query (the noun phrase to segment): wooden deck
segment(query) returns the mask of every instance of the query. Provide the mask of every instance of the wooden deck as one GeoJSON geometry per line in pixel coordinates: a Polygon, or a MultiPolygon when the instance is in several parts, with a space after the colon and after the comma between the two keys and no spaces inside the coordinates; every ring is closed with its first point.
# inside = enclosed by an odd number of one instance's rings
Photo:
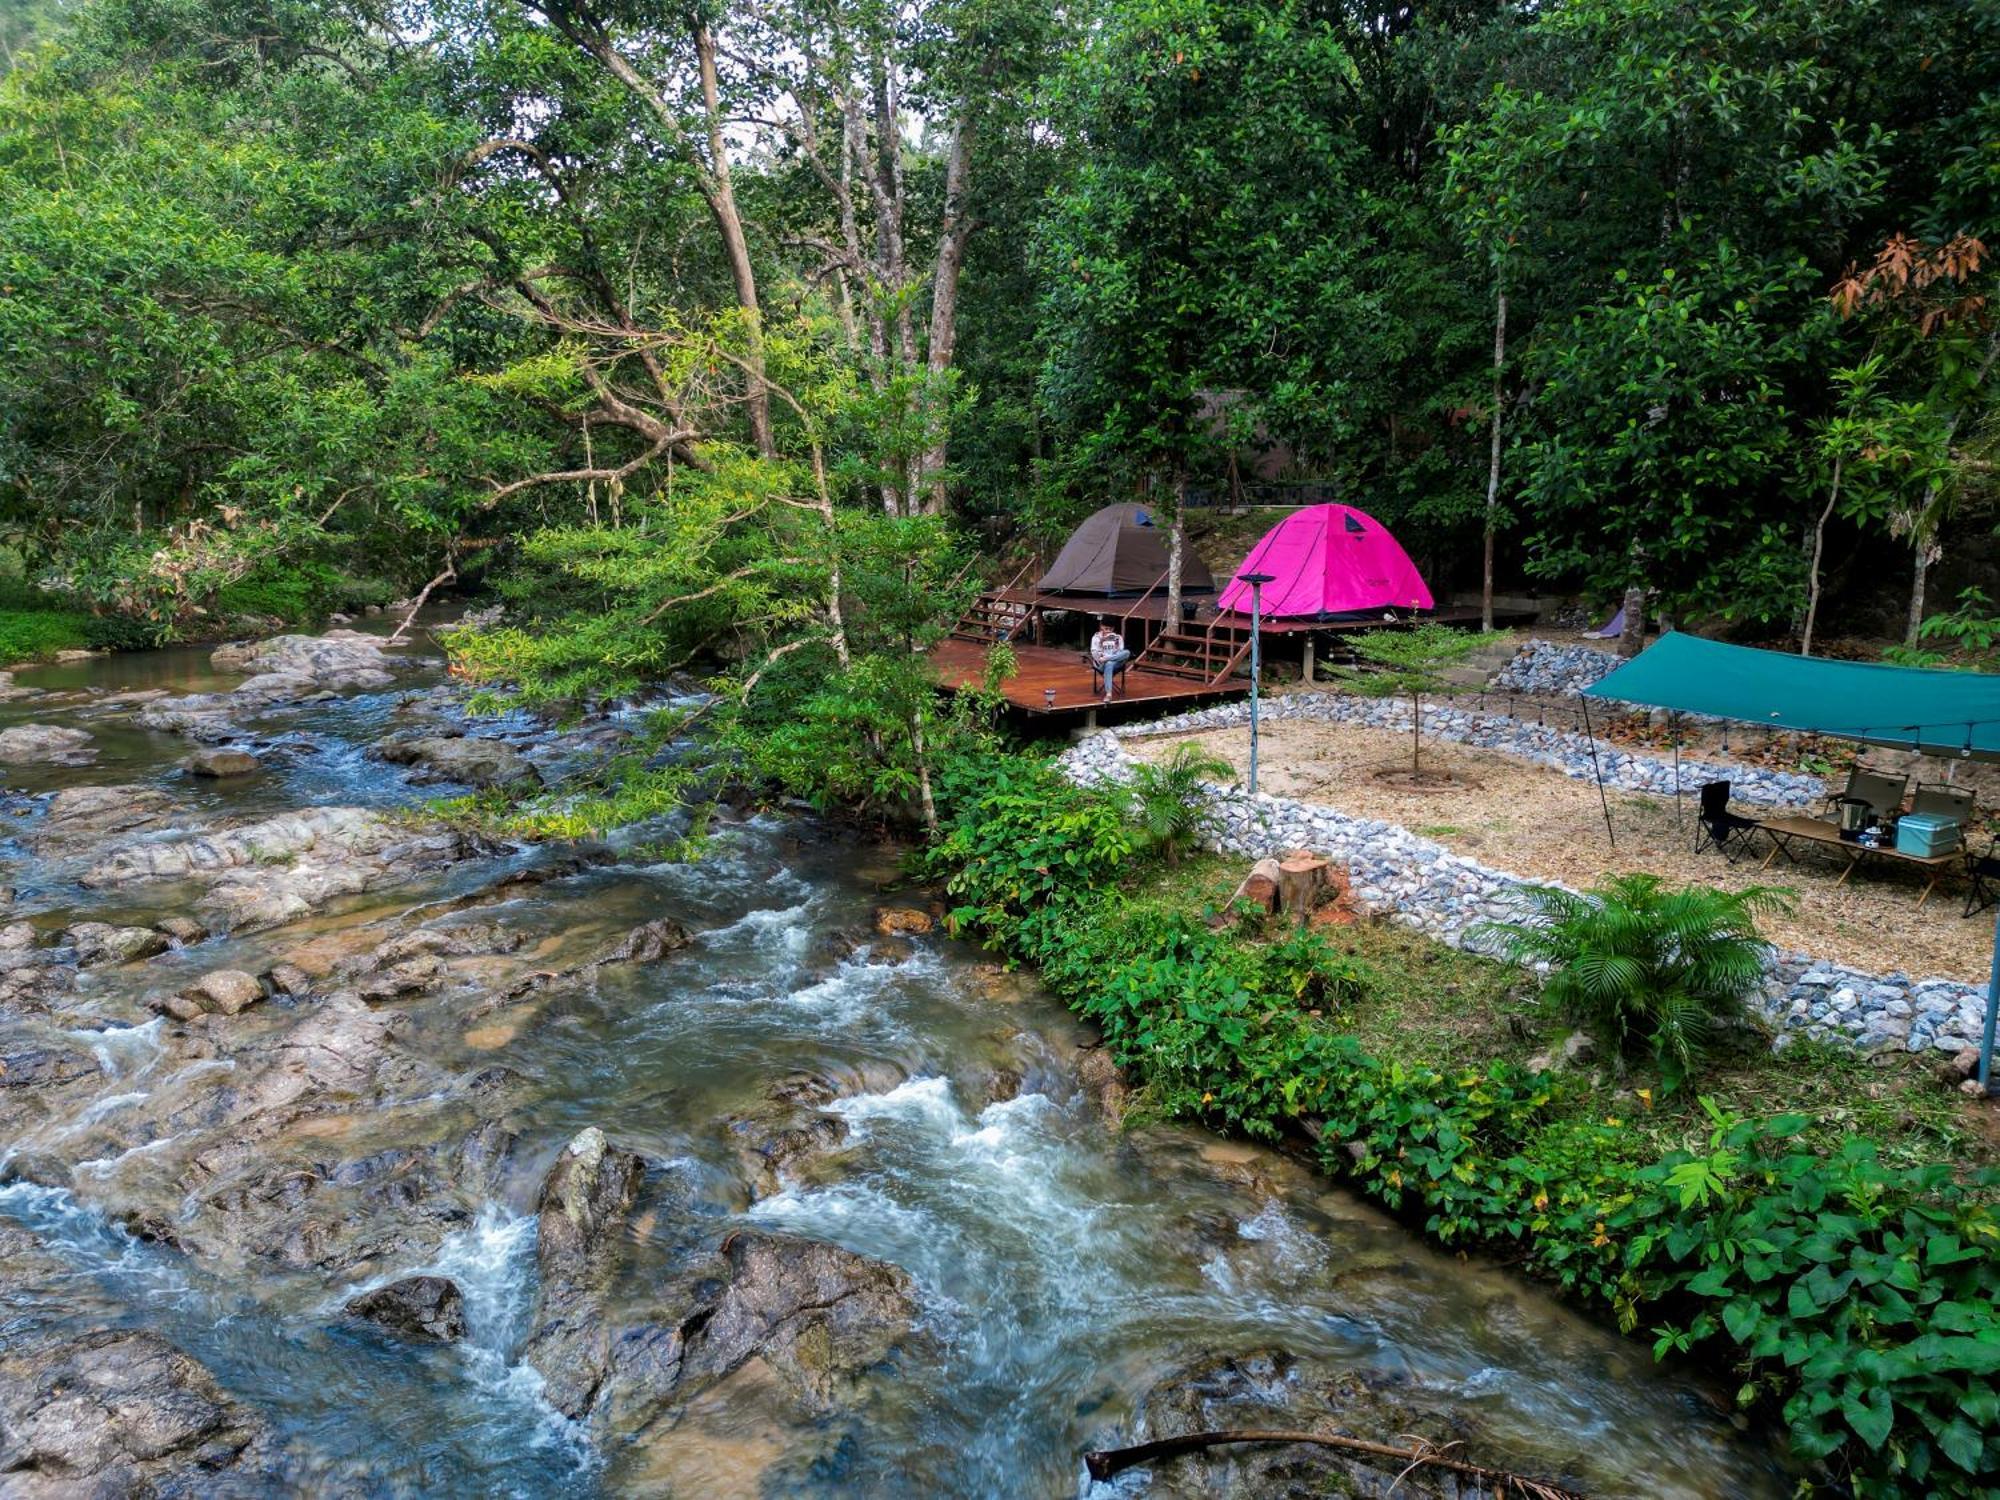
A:
{"type": "MultiPolygon", "coordinates": [[[[1248,679],[1234,679],[1222,686],[1129,668],[1121,691],[1108,706],[1100,701],[1100,690],[1082,664],[1080,648],[1047,648],[1017,642],[1013,647],[1018,670],[1001,688],[1010,706],[1028,715],[1046,720],[1069,718],[1139,706],[1153,709],[1235,697],[1248,692],[1248,679]],[[1055,693],[1053,704],[1046,697],[1051,688],[1055,693]]],[[[948,639],[939,643],[930,654],[946,692],[984,680],[987,648],[968,641],[948,639]]]]}

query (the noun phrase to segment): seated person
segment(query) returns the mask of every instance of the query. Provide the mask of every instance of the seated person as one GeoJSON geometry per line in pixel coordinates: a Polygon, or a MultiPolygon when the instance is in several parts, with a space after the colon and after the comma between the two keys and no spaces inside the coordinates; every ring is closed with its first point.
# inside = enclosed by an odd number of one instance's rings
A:
{"type": "Polygon", "coordinates": [[[1102,701],[1109,702],[1112,698],[1115,672],[1119,666],[1130,660],[1132,654],[1126,647],[1122,635],[1113,628],[1107,617],[1100,617],[1097,630],[1090,642],[1089,655],[1094,668],[1103,674],[1102,701]]]}

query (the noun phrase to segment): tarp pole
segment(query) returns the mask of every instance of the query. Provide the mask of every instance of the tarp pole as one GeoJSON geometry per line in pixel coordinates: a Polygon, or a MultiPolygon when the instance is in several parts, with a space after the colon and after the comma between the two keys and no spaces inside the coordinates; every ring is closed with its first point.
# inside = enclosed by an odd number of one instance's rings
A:
{"type": "Polygon", "coordinates": [[[1591,756],[1594,777],[1600,797],[1609,845],[1615,850],[1615,836],[1603,782],[1593,730],[1588,709],[1588,699],[1580,693],[1579,698],[1591,756]]]}
{"type": "Polygon", "coordinates": [[[1677,829],[1684,829],[1681,770],[1680,765],[1680,743],[1678,731],[1678,711],[1670,711],[1670,738],[1672,742],[1674,771],[1674,785],[1677,829]]]}
{"type": "Polygon", "coordinates": [[[1984,1093],[1991,1094],[1991,1067],[1996,1031],[1996,1011],[2000,1011],[2000,913],[1996,913],[1994,957],[1990,973],[1986,1009],[1977,1076],[1984,1093]]]}

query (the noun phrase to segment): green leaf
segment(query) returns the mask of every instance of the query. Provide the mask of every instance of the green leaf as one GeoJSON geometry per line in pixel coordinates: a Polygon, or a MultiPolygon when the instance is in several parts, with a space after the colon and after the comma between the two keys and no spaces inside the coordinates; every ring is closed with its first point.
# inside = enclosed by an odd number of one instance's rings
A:
{"type": "Polygon", "coordinates": [[[1887,1392],[1878,1386],[1857,1393],[1851,1385],[1839,1398],[1840,1410],[1850,1427],[1872,1449],[1879,1449],[1888,1437],[1894,1422],[1893,1407],[1887,1392]]]}

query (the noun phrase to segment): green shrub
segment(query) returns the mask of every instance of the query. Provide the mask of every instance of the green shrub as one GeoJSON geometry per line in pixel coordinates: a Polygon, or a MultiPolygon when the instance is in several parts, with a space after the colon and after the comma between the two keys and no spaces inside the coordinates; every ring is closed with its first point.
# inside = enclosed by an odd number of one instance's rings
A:
{"type": "Polygon", "coordinates": [[[1542,993],[1561,1012],[1618,1050],[1649,1055],[1672,1085],[1682,1077],[1706,1044],[1717,1023],[1741,1016],[1743,1001],[1762,979],[1764,946],[1754,926],[1757,911],[1786,906],[1790,893],[1765,886],[1730,892],[1695,885],[1671,890],[1653,874],[1626,874],[1582,894],[1549,886],[1528,888],[1533,914],[1527,921],[1483,924],[1481,931],[1497,939],[1502,951],[1516,962],[1544,962],[1552,967],[1542,993]]]}
{"type": "Polygon", "coordinates": [[[87,631],[89,617],[77,613],[41,608],[0,608],[0,666],[49,656],[60,650],[86,648],[90,643],[87,631]]]}
{"type": "Polygon", "coordinates": [[[1163,762],[1137,765],[1130,787],[1131,809],[1146,844],[1160,852],[1170,868],[1178,864],[1180,854],[1196,841],[1204,816],[1203,782],[1233,778],[1233,768],[1226,761],[1192,743],[1182,741],[1163,762]]]}

